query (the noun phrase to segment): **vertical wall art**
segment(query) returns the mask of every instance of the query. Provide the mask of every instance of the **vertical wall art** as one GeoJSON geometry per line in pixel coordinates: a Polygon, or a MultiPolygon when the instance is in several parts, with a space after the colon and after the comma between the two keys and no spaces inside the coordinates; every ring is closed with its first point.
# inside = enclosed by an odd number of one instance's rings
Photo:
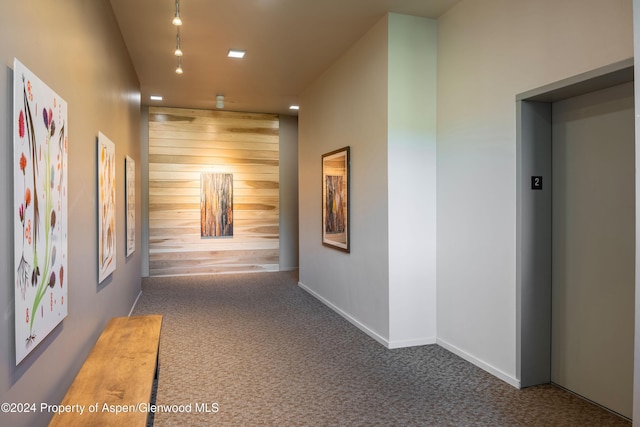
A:
{"type": "Polygon", "coordinates": [[[98,191],[99,195],[98,208],[98,224],[99,232],[98,239],[99,283],[103,282],[116,268],[116,201],[115,146],[113,142],[99,131],[98,142],[98,191]]]}
{"type": "Polygon", "coordinates": [[[345,148],[322,155],[322,244],[346,252],[350,252],[349,217],[349,175],[350,147],[345,148]]]}
{"type": "Polygon", "coordinates": [[[233,174],[225,173],[203,173],[201,176],[201,237],[229,237],[233,236],[233,174]]]}
{"type": "Polygon", "coordinates": [[[135,160],[126,155],[125,162],[125,180],[126,184],[125,189],[126,213],[126,257],[130,256],[135,250],[135,169],[135,160]]]}
{"type": "Polygon", "coordinates": [[[15,298],[15,320],[16,364],[20,363],[68,314],[67,300],[67,220],[68,216],[67,199],[67,177],[68,173],[67,154],[67,103],[15,58],[14,63],[14,130],[13,134],[14,194],[14,236],[15,260],[14,264],[16,285],[15,298]]]}

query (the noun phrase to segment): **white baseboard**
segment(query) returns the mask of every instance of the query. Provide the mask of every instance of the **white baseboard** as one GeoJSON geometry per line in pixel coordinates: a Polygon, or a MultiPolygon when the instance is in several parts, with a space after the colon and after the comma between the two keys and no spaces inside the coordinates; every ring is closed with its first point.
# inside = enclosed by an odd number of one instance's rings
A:
{"type": "Polygon", "coordinates": [[[484,370],[505,382],[519,389],[521,388],[520,382],[521,381],[494,367],[471,355],[457,347],[448,343],[442,339],[438,338],[435,343],[467,361],[484,370]]]}
{"type": "Polygon", "coordinates": [[[381,344],[390,349],[390,344],[388,340],[377,333],[332,303],[305,285],[301,282],[298,282],[298,286],[307,292],[327,306],[340,315],[359,329],[381,344]]]}
{"type": "Polygon", "coordinates": [[[429,337],[425,338],[404,340],[394,340],[389,342],[388,348],[392,349],[419,346],[428,345],[432,345],[437,343],[435,337],[429,337]]]}
{"type": "Polygon", "coordinates": [[[381,344],[390,349],[436,344],[436,338],[434,337],[423,338],[404,340],[395,340],[391,341],[377,333],[364,324],[329,301],[302,283],[298,282],[299,287],[300,287],[337,313],[362,331],[381,344]]]}
{"type": "Polygon", "coordinates": [[[138,301],[142,294],[142,290],[141,290],[138,295],[132,306],[128,316],[130,317],[132,314],[138,301]]]}
{"type": "Polygon", "coordinates": [[[308,287],[301,282],[298,282],[298,286],[340,315],[359,329],[381,344],[390,349],[424,345],[430,345],[435,344],[440,346],[507,383],[517,388],[522,388],[519,380],[487,363],[471,355],[457,347],[439,338],[433,337],[418,339],[390,341],[377,333],[308,287]]]}

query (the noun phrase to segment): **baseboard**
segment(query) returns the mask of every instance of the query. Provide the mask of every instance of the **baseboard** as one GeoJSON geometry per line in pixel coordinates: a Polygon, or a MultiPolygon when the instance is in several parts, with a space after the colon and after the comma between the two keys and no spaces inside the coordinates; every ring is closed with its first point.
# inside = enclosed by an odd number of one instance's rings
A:
{"type": "Polygon", "coordinates": [[[128,317],[130,317],[132,314],[139,299],[142,295],[142,290],[141,290],[138,295],[133,304],[129,313],[128,317]]]}
{"type": "Polygon", "coordinates": [[[457,347],[441,339],[435,337],[431,338],[391,341],[383,337],[317,293],[299,281],[298,286],[340,315],[359,329],[381,344],[390,349],[423,345],[430,345],[435,344],[440,346],[507,383],[517,388],[521,388],[520,381],[504,372],[494,367],[471,355],[457,347]]]}
{"type": "Polygon", "coordinates": [[[471,355],[457,347],[439,338],[438,338],[435,343],[440,346],[489,373],[507,383],[519,389],[521,388],[520,381],[517,379],[494,367],[471,355]]]}
{"type": "Polygon", "coordinates": [[[301,282],[298,282],[298,286],[304,290],[337,313],[355,326],[369,336],[381,344],[388,348],[391,348],[388,340],[377,333],[329,301],[305,285],[301,282]]]}
{"type": "Polygon", "coordinates": [[[393,340],[389,342],[388,348],[392,349],[418,346],[438,344],[435,337],[428,337],[426,338],[415,339],[405,340],[393,340]]]}

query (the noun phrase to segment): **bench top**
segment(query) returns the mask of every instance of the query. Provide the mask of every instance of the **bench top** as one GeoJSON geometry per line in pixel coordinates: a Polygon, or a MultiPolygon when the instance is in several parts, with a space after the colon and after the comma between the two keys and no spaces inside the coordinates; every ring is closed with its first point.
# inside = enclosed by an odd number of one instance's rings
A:
{"type": "Polygon", "coordinates": [[[119,317],[111,319],[105,328],[62,401],[61,405],[73,405],[77,408],[84,407],[84,414],[75,413],[55,414],[49,426],[119,426],[146,425],[148,412],[143,411],[150,401],[156,371],[162,315],[147,315],[145,316],[119,317]],[[116,408],[135,411],[115,413],[116,408]],[[98,410],[90,412],[91,405],[98,410]]]}

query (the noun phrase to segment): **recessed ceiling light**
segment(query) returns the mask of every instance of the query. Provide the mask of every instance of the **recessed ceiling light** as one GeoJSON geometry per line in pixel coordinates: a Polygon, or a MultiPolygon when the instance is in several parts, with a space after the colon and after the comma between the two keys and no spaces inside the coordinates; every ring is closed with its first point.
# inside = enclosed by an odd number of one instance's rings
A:
{"type": "Polygon", "coordinates": [[[288,108],[291,110],[299,110],[299,106],[297,105],[292,105],[288,108]]]}
{"type": "Polygon", "coordinates": [[[233,58],[243,58],[245,55],[245,51],[230,49],[228,52],[228,57],[233,58]]]}
{"type": "Polygon", "coordinates": [[[155,101],[162,101],[164,97],[156,95],[151,95],[150,98],[150,100],[155,101]]]}

